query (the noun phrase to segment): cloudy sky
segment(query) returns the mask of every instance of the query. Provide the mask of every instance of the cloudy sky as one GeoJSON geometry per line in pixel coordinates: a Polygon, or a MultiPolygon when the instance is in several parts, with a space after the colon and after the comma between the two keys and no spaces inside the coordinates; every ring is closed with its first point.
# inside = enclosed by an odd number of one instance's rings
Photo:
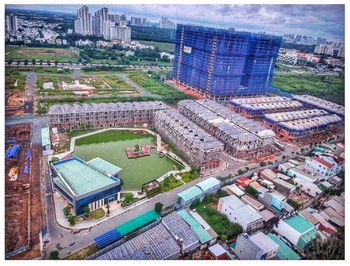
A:
{"type": "MultiPolygon", "coordinates": [[[[237,30],[242,30],[255,32],[260,31],[280,35],[287,33],[291,33],[316,37],[321,37],[336,41],[344,41],[345,5],[341,4],[310,4],[306,5],[300,4],[287,5],[275,4],[244,4],[240,5],[222,4],[213,5],[205,4],[193,4],[193,0],[185,4],[143,4],[121,5],[123,4],[112,5],[110,1],[101,1],[101,5],[96,1],[84,1],[89,7],[89,12],[93,14],[97,10],[103,7],[109,8],[109,14],[126,14],[128,19],[132,16],[144,17],[155,22],[159,21],[161,17],[166,17],[176,23],[190,23],[223,28],[233,27],[237,30]]],[[[6,3],[5,8],[16,7],[27,9],[41,9],[71,13],[75,13],[83,4],[75,5],[69,5],[73,1],[69,1],[66,5],[42,5],[31,2],[31,5],[24,5],[20,2],[14,6],[6,3]]],[[[133,3],[129,1],[120,1],[122,2],[133,3]]]]}

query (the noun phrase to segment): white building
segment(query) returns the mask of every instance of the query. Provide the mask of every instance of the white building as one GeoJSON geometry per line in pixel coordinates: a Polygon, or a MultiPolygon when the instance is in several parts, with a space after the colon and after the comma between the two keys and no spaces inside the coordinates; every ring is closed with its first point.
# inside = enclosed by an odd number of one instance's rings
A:
{"type": "Polygon", "coordinates": [[[316,171],[317,174],[323,177],[327,180],[331,177],[336,175],[343,170],[344,164],[344,160],[341,158],[329,155],[316,155],[311,160],[307,160],[306,159],[305,164],[309,166],[316,171]]]}
{"type": "Polygon", "coordinates": [[[305,192],[307,194],[313,197],[317,197],[316,196],[321,194],[322,192],[322,191],[315,183],[307,181],[303,179],[299,178],[294,178],[294,182],[295,186],[299,186],[301,190],[305,192]]]}
{"type": "Polygon", "coordinates": [[[227,217],[231,222],[240,224],[245,232],[254,231],[262,227],[263,225],[263,219],[261,215],[251,207],[252,206],[247,205],[235,196],[231,195],[226,197],[220,198],[217,208],[218,212],[219,212],[227,216],[227,217]]]}

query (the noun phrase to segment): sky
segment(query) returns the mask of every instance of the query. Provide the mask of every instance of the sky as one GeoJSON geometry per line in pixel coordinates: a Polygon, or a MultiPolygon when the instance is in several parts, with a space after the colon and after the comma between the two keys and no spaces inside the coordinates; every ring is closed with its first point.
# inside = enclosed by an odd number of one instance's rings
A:
{"type": "MultiPolygon", "coordinates": [[[[240,5],[226,4],[207,4],[203,1],[192,1],[187,4],[113,4],[109,1],[101,1],[101,5],[96,1],[85,1],[80,4],[75,5],[71,5],[72,1],[67,2],[67,4],[57,5],[51,4],[37,4],[33,2],[29,5],[24,5],[19,0],[17,5],[6,4],[4,8],[10,8],[14,7],[26,9],[59,11],[74,14],[84,4],[88,5],[91,14],[103,7],[109,8],[109,14],[126,14],[128,19],[132,16],[146,18],[154,22],[158,22],[162,17],[166,17],[176,23],[190,23],[213,27],[224,28],[234,27],[237,30],[254,32],[263,31],[270,34],[280,35],[291,33],[315,37],[327,38],[327,40],[338,41],[344,42],[345,8],[345,4],[315,4],[311,3],[306,5],[302,4],[285,5],[277,4],[244,4],[240,5]]],[[[65,3],[64,0],[59,2],[65,3]]]]}

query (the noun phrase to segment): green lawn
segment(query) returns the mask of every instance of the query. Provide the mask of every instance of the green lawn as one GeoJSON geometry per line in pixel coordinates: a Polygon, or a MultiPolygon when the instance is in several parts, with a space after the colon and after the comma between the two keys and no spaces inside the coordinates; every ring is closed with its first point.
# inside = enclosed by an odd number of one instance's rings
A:
{"type": "Polygon", "coordinates": [[[344,94],[345,90],[344,77],[326,76],[322,76],[307,74],[302,75],[298,74],[275,74],[272,86],[279,89],[296,94],[309,94],[344,106],[345,100],[344,94]]]}

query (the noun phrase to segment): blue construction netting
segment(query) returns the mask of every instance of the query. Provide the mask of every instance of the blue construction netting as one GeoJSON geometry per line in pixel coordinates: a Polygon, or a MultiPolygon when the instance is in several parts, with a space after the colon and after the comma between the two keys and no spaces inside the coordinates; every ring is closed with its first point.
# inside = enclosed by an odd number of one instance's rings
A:
{"type": "Polygon", "coordinates": [[[11,146],[10,149],[9,147],[5,153],[5,158],[9,158],[8,157],[11,152],[12,148],[11,146]]]}
{"type": "Polygon", "coordinates": [[[278,53],[282,38],[277,36],[257,34],[196,26],[179,24],[176,33],[174,66],[172,76],[180,81],[201,90],[208,90],[209,94],[218,96],[225,95],[243,95],[266,94],[271,84],[278,53]]]}
{"type": "Polygon", "coordinates": [[[29,160],[31,155],[31,151],[30,148],[28,148],[26,154],[26,159],[24,160],[29,160]]]}
{"type": "Polygon", "coordinates": [[[19,145],[16,145],[12,147],[10,151],[6,154],[5,155],[7,159],[9,158],[13,158],[17,157],[18,153],[20,149],[19,145]]]}
{"type": "Polygon", "coordinates": [[[95,238],[94,240],[98,248],[100,249],[116,241],[122,237],[118,230],[114,229],[113,229],[95,238]]]}
{"type": "Polygon", "coordinates": [[[23,173],[26,174],[30,173],[29,172],[29,165],[27,160],[25,163],[25,164],[23,173]]]}

